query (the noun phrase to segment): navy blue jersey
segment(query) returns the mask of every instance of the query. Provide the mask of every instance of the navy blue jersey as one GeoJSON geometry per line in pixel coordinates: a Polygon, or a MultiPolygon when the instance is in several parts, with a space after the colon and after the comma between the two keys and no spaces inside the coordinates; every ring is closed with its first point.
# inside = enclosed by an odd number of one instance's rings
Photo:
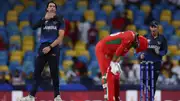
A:
{"type": "Polygon", "coordinates": [[[51,43],[55,41],[59,35],[59,30],[62,30],[60,29],[64,30],[65,26],[64,19],[61,17],[55,16],[54,18],[47,20],[44,19],[44,18],[39,21],[38,23],[33,26],[33,29],[35,29],[39,27],[41,27],[41,30],[40,43],[47,43],[45,42],[51,43]]]}
{"type": "Polygon", "coordinates": [[[144,52],[145,56],[145,60],[150,61],[155,61],[153,62],[162,61],[162,56],[164,56],[167,52],[167,41],[163,35],[159,35],[155,38],[150,34],[149,34],[145,36],[147,38],[148,42],[148,49],[144,52]],[[159,51],[159,54],[158,54],[154,51],[159,51]]]}

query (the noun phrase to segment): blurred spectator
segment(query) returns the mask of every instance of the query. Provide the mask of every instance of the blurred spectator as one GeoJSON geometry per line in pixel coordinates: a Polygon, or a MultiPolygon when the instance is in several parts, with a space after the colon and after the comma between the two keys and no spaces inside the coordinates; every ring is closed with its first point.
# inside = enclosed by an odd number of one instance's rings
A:
{"type": "Polygon", "coordinates": [[[95,27],[91,27],[88,31],[88,44],[91,45],[95,45],[96,43],[96,36],[98,35],[98,31],[95,27]]]}
{"type": "Polygon", "coordinates": [[[3,83],[7,83],[7,81],[5,77],[6,73],[5,72],[1,72],[0,75],[0,83],[3,84],[3,83]]]}
{"type": "MultiPolygon", "coordinates": [[[[60,81],[60,85],[66,85],[68,83],[65,78],[61,78],[59,79],[60,81]]],[[[60,74],[60,76],[61,76],[61,75],[60,74]]]]}
{"type": "Polygon", "coordinates": [[[177,85],[178,84],[176,75],[174,75],[170,78],[166,78],[163,74],[160,74],[157,81],[157,84],[162,85],[160,84],[167,85],[177,85]]]}
{"type": "Polygon", "coordinates": [[[86,65],[82,62],[78,61],[76,64],[76,67],[79,73],[79,76],[83,76],[85,73],[86,75],[87,69],[86,65]]]}
{"type": "Polygon", "coordinates": [[[27,78],[25,78],[26,80],[26,84],[32,84],[33,82],[33,72],[28,73],[30,74],[23,74],[26,76],[23,76],[27,78]]]}
{"type": "Polygon", "coordinates": [[[117,11],[116,16],[112,21],[112,28],[119,31],[124,31],[127,25],[130,24],[130,19],[128,19],[127,14],[127,12],[123,12],[123,13],[118,12],[117,11]]]}
{"type": "Polygon", "coordinates": [[[75,69],[71,69],[73,70],[69,70],[66,74],[67,79],[67,83],[79,83],[79,78],[77,74],[77,70],[75,69]]]}
{"type": "Polygon", "coordinates": [[[16,69],[14,73],[12,75],[12,81],[11,81],[13,86],[18,86],[26,84],[25,83],[25,81],[23,77],[21,72],[20,71],[16,69]]]}
{"type": "Polygon", "coordinates": [[[177,66],[173,67],[172,72],[176,75],[178,79],[178,83],[180,84],[180,61],[179,59],[178,64],[177,66]]]}
{"type": "Polygon", "coordinates": [[[97,73],[97,75],[93,78],[95,86],[96,85],[102,85],[101,77],[102,77],[101,73],[99,73],[101,72],[97,73]]]}
{"type": "Polygon", "coordinates": [[[84,18],[83,18],[80,23],[78,27],[78,28],[80,32],[80,40],[86,43],[88,43],[88,30],[89,30],[91,26],[89,22],[87,20],[86,22],[84,18]]]}
{"type": "Polygon", "coordinates": [[[166,61],[163,63],[161,71],[163,75],[167,78],[171,78],[173,74],[172,72],[173,64],[171,60],[171,58],[172,57],[168,56],[166,57],[166,61]]]}
{"type": "Polygon", "coordinates": [[[180,49],[180,40],[178,43],[177,41],[177,47],[179,51],[180,49]]]}
{"type": "Polygon", "coordinates": [[[114,0],[114,3],[115,7],[121,6],[125,6],[124,5],[125,0],[114,0]]]}
{"type": "Polygon", "coordinates": [[[126,0],[127,2],[126,1],[126,6],[131,5],[129,4],[133,4],[137,6],[138,7],[140,7],[141,2],[140,1],[142,0],[126,0]]]}
{"type": "Polygon", "coordinates": [[[9,48],[10,46],[10,51],[20,50],[21,49],[21,45],[19,44],[14,43],[10,44],[9,48]]]}
{"type": "Polygon", "coordinates": [[[153,6],[157,4],[161,4],[159,3],[163,0],[150,0],[152,5],[153,6]]]}
{"type": "Polygon", "coordinates": [[[112,4],[111,0],[98,0],[98,2],[100,5],[111,4],[112,4]]]}
{"type": "Polygon", "coordinates": [[[8,1],[12,7],[13,6],[16,4],[17,0],[8,0],[8,1]]]}
{"type": "Polygon", "coordinates": [[[3,38],[0,34],[0,50],[6,50],[6,45],[4,41],[3,42],[3,38]]]}
{"type": "Polygon", "coordinates": [[[169,2],[170,3],[178,6],[179,8],[180,6],[180,0],[168,0],[169,2]]]}
{"type": "MultiPolygon", "coordinates": [[[[66,49],[64,50],[68,49],[72,49],[73,47],[74,42],[73,44],[72,41],[70,37],[66,36],[65,36],[63,40],[63,44],[62,45],[63,49],[66,49]]],[[[63,51],[62,49],[61,51],[63,51]]],[[[63,53],[63,55],[64,55],[64,54],[63,53]]]]}
{"type": "Polygon", "coordinates": [[[132,67],[135,74],[134,77],[136,80],[137,81],[133,83],[138,83],[140,80],[140,59],[137,63],[133,64],[133,66],[132,67]]]}
{"type": "Polygon", "coordinates": [[[68,34],[68,35],[70,38],[73,44],[73,47],[79,39],[79,31],[78,27],[77,22],[71,22],[71,25],[69,30],[70,30],[68,34]]]}
{"type": "Polygon", "coordinates": [[[64,35],[67,36],[69,35],[70,25],[70,21],[65,19],[65,31],[64,35]]]}
{"type": "Polygon", "coordinates": [[[87,68],[85,63],[82,63],[84,62],[80,60],[76,57],[73,57],[74,64],[73,64],[72,68],[74,72],[77,72],[75,73],[79,76],[81,76],[85,74],[86,71],[87,73],[87,68]]]}
{"type": "Polygon", "coordinates": [[[124,72],[123,71],[125,78],[126,82],[128,83],[132,83],[134,80],[134,75],[136,74],[134,74],[132,66],[134,65],[130,62],[130,61],[128,57],[125,57],[123,60],[122,65],[121,63],[122,69],[124,72]]]}
{"type": "Polygon", "coordinates": [[[92,89],[94,86],[93,78],[92,80],[88,75],[88,71],[87,68],[84,68],[80,70],[80,75],[81,73],[80,78],[80,83],[85,86],[89,89],[92,89]]]}

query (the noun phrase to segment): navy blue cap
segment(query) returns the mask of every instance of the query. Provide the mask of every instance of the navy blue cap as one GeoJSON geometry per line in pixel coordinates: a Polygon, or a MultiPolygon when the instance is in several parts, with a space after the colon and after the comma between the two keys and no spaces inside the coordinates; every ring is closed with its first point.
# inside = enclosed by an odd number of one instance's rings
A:
{"type": "Polygon", "coordinates": [[[150,26],[153,26],[158,27],[159,23],[156,21],[152,21],[150,24],[150,26]]]}

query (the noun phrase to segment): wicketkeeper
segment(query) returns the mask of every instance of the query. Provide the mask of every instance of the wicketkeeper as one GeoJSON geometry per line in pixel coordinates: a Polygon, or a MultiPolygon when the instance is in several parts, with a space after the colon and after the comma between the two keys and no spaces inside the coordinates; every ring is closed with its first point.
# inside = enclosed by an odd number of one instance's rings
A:
{"type": "MultiPolygon", "coordinates": [[[[145,37],[147,38],[148,42],[148,46],[147,50],[140,55],[140,58],[145,61],[152,61],[154,66],[154,90],[153,95],[155,95],[156,88],[156,84],[158,77],[159,76],[161,67],[162,59],[163,56],[166,55],[167,51],[167,41],[165,37],[163,36],[165,35],[160,34],[159,31],[159,25],[157,21],[152,21],[150,25],[150,28],[151,34],[146,35],[145,37]]],[[[149,68],[149,77],[151,77],[151,72],[149,68]]],[[[150,79],[148,84],[151,84],[151,78],[150,79]]],[[[143,81],[145,85],[145,80],[143,80],[143,81]]],[[[150,94],[152,94],[151,92],[150,94]]]]}

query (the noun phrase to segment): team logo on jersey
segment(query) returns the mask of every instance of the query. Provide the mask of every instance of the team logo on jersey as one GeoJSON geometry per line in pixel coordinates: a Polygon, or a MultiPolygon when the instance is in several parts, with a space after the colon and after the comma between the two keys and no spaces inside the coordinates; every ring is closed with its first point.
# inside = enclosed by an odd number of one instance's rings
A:
{"type": "Polygon", "coordinates": [[[49,23],[47,22],[49,21],[45,21],[45,24],[49,23]]]}
{"type": "Polygon", "coordinates": [[[52,56],[56,56],[56,54],[52,54],[52,56]]]}
{"type": "Polygon", "coordinates": [[[147,43],[150,43],[150,39],[146,40],[149,42],[147,43]]]}
{"type": "Polygon", "coordinates": [[[51,30],[57,30],[57,26],[46,26],[42,29],[51,30]]]}
{"type": "Polygon", "coordinates": [[[53,21],[53,24],[57,24],[57,21],[53,21]]]}
{"type": "Polygon", "coordinates": [[[157,41],[158,45],[160,45],[162,43],[159,41],[157,41]]]}
{"type": "Polygon", "coordinates": [[[161,48],[157,45],[148,45],[148,48],[155,49],[159,50],[161,48]]]}

